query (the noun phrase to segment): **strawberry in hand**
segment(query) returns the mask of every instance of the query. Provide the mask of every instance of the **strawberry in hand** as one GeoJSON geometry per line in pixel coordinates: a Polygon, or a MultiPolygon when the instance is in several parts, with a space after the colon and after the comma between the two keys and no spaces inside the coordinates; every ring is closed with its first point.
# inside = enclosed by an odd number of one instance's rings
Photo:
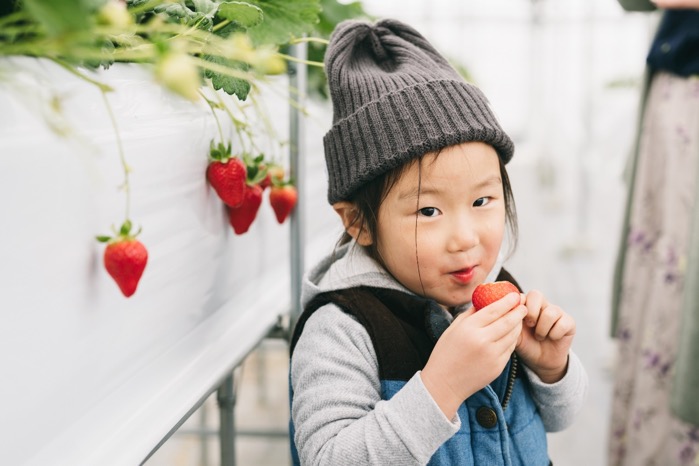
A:
{"type": "Polygon", "coordinates": [[[277,183],[273,184],[270,191],[269,200],[270,204],[273,209],[278,222],[278,223],[282,224],[290,214],[296,204],[298,197],[297,189],[291,183],[287,182],[288,183],[277,183]]]}
{"type": "Polygon", "coordinates": [[[474,290],[472,297],[472,303],[476,311],[502,298],[509,293],[519,293],[519,289],[515,285],[508,281],[498,281],[496,282],[479,284],[474,290]]]}
{"type": "Polygon", "coordinates": [[[239,235],[247,232],[249,228],[255,219],[262,201],[262,197],[263,189],[257,184],[251,185],[247,184],[245,187],[244,198],[242,202],[238,207],[232,208],[228,208],[229,222],[233,228],[235,233],[239,235]]]}
{"type": "Polygon", "coordinates": [[[126,220],[120,230],[116,237],[102,236],[97,237],[97,241],[108,243],[104,253],[103,259],[104,265],[108,273],[116,282],[124,296],[128,298],[134,294],[147,263],[148,253],[145,246],[135,238],[141,231],[131,235],[131,222],[126,220]]]}
{"type": "Polygon", "coordinates": [[[207,167],[206,174],[208,181],[222,201],[229,207],[237,207],[243,202],[247,173],[246,164],[239,158],[231,156],[231,147],[230,142],[227,147],[221,142],[215,147],[212,140],[210,152],[210,162],[207,167]]]}

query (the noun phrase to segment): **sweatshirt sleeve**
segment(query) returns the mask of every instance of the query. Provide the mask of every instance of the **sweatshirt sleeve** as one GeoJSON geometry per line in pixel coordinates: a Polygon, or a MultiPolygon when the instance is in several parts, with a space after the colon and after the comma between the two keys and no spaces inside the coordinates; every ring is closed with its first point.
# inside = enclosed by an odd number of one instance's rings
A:
{"type": "Polygon", "coordinates": [[[399,392],[389,400],[381,400],[381,393],[377,360],[369,335],[361,324],[335,306],[331,304],[317,310],[308,320],[296,345],[291,362],[291,381],[293,392],[291,412],[295,430],[295,442],[302,465],[425,465],[435,451],[460,428],[458,417],[450,421],[440,410],[422,383],[419,372],[414,375],[399,392]]]}
{"type": "Polygon", "coordinates": [[[558,382],[551,384],[544,383],[532,370],[524,366],[531,388],[531,394],[537,406],[547,432],[558,432],[570,426],[583,405],[587,396],[589,381],[584,367],[577,356],[571,350],[569,354],[568,366],[565,376],[558,382]]]}

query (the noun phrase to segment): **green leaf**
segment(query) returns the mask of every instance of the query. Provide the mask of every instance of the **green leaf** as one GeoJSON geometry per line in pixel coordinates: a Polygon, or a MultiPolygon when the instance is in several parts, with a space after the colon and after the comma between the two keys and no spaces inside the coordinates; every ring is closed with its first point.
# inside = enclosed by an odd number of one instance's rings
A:
{"type": "Polygon", "coordinates": [[[110,236],[100,235],[101,236],[96,236],[97,241],[104,243],[108,242],[112,239],[111,238],[110,236]]]}
{"type": "Polygon", "coordinates": [[[214,17],[219,7],[217,3],[211,0],[190,0],[194,6],[194,10],[199,13],[210,18],[214,17]]]}
{"type": "MultiPolygon", "coordinates": [[[[213,85],[216,90],[223,90],[230,95],[236,95],[241,101],[246,99],[252,87],[248,81],[238,78],[213,72],[209,70],[205,70],[205,76],[211,79],[213,85]]],[[[224,57],[206,55],[202,57],[208,61],[222,65],[231,68],[235,68],[243,70],[247,70],[249,66],[243,63],[223,58],[224,57]]]]}
{"type": "Polygon", "coordinates": [[[44,27],[49,35],[59,35],[74,32],[88,30],[94,23],[94,14],[107,0],[23,0],[23,7],[26,12],[33,17],[33,19],[44,27]]]}
{"type": "Polygon", "coordinates": [[[248,0],[249,3],[257,6],[262,10],[264,17],[262,23],[249,29],[248,33],[254,45],[268,44],[279,45],[287,43],[291,39],[312,32],[319,19],[319,15],[321,11],[320,0],[248,0]]]}
{"type": "Polygon", "coordinates": [[[120,235],[124,236],[128,236],[131,230],[132,226],[132,224],[130,220],[126,220],[121,227],[120,231],[120,235]]]}
{"type": "Polygon", "coordinates": [[[336,25],[345,20],[350,19],[354,19],[362,17],[367,18],[368,16],[364,10],[360,1],[354,1],[350,3],[340,3],[336,0],[321,0],[322,13],[320,15],[316,30],[324,37],[328,38],[335,28],[336,25]]]}
{"type": "Polygon", "coordinates": [[[252,27],[260,24],[263,20],[263,11],[258,7],[245,2],[232,1],[230,2],[224,2],[219,5],[217,16],[228,20],[246,28],[252,27]]]}

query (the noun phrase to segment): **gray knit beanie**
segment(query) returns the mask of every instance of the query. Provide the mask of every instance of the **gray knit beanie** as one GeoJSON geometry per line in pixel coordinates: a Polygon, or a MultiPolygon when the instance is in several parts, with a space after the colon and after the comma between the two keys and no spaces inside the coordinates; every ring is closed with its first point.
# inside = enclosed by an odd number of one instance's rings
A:
{"type": "Polygon", "coordinates": [[[341,22],[332,34],[325,56],[325,65],[333,108],[333,125],[323,139],[329,180],[328,199],[331,204],[350,199],[358,189],[378,176],[423,154],[468,141],[483,141],[493,146],[504,163],[510,162],[514,151],[514,144],[501,128],[481,91],[463,79],[418,31],[401,22],[388,19],[373,24],[352,20],[341,22]]]}

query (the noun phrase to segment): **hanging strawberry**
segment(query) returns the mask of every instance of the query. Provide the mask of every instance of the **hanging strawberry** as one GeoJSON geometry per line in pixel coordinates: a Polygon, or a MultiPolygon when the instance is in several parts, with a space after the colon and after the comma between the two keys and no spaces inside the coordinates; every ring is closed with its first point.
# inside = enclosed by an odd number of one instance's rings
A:
{"type": "Polygon", "coordinates": [[[277,219],[278,223],[282,224],[289,216],[296,204],[298,197],[297,189],[292,183],[287,181],[288,182],[274,183],[271,188],[269,197],[269,201],[277,219]]]}
{"type": "Polygon", "coordinates": [[[283,181],[285,173],[284,172],[284,168],[280,166],[275,164],[271,164],[267,166],[263,164],[261,166],[266,169],[266,176],[260,181],[260,185],[263,189],[263,190],[268,188],[274,183],[283,181]]]}
{"type": "Polygon", "coordinates": [[[124,296],[128,298],[134,294],[147,263],[148,253],[145,246],[135,238],[141,231],[131,234],[131,222],[127,219],[122,226],[119,232],[115,237],[103,236],[98,236],[97,241],[108,243],[104,253],[103,259],[104,265],[108,273],[116,282],[124,296]]]}
{"type": "Polygon", "coordinates": [[[209,154],[210,162],[207,168],[206,175],[209,182],[221,200],[229,207],[237,207],[242,203],[244,196],[247,171],[245,163],[239,158],[231,156],[231,146],[230,141],[227,146],[220,142],[215,147],[212,140],[209,154]]]}
{"type": "Polygon", "coordinates": [[[240,206],[228,209],[229,219],[229,223],[233,228],[235,233],[239,235],[246,233],[256,217],[260,206],[262,202],[262,195],[263,191],[259,184],[246,185],[244,199],[240,206]]]}

